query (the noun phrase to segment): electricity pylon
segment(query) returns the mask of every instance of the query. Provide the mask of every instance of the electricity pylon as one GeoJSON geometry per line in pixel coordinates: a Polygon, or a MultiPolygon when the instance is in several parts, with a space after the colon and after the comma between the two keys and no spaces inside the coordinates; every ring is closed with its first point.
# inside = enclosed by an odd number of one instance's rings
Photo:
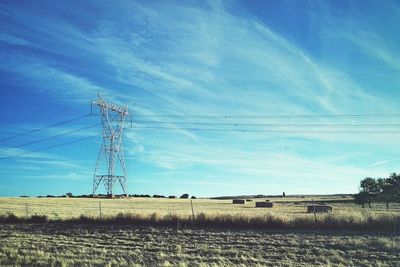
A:
{"type": "Polygon", "coordinates": [[[102,142],[95,169],[93,179],[93,196],[102,181],[108,194],[112,198],[114,185],[117,180],[120,184],[124,193],[127,194],[127,190],[126,183],[127,175],[125,162],[122,143],[122,135],[126,117],[129,116],[128,106],[119,106],[109,103],[104,100],[99,91],[98,95],[98,99],[91,103],[99,107],[102,125],[102,142]]]}

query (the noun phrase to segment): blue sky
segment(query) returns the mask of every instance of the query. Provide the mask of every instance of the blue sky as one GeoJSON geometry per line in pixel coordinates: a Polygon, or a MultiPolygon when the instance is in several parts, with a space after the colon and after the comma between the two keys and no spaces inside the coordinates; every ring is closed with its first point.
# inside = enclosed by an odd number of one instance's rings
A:
{"type": "MultiPolygon", "coordinates": [[[[0,6],[0,139],[87,114],[99,90],[108,101],[128,105],[137,127],[125,130],[124,143],[128,173],[128,193],[177,195],[187,193],[199,196],[246,194],[352,193],[357,191],[359,180],[367,176],[384,178],[391,172],[398,172],[400,140],[398,134],[343,134],[298,132],[297,124],[355,124],[350,130],[371,129],[358,126],[363,124],[400,123],[400,118],[392,117],[383,118],[317,117],[263,118],[262,123],[283,124],[284,132],[267,132],[202,131],[190,129],[198,126],[171,123],[176,121],[216,123],[211,127],[227,127],[219,123],[261,123],[258,118],[211,118],[187,117],[195,115],[222,115],[239,116],[342,114],[399,114],[400,80],[400,2],[394,1],[1,1],[0,6]],[[176,117],[151,117],[158,114],[176,117]],[[147,124],[156,128],[144,128],[147,124]]],[[[16,146],[99,123],[99,116],[93,116],[0,142],[0,170],[0,196],[7,196],[75,193],[91,194],[92,177],[101,141],[101,130],[99,126],[26,146],[16,146]],[[31,151],[91,136],[96,136],[78,143],[35,152],[31,151]]],[[[322,130],[309,126],[300,130],[322,130]]]]}

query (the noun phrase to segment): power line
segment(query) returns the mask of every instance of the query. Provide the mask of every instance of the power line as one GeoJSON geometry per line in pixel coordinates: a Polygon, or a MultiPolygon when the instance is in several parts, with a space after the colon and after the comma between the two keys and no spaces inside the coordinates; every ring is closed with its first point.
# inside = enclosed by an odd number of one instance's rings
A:
{"type": "Polygon", "coordinates": [[[209,131],[232,132],[244,132],[242,133],[250,132],[254,132],[277,133],[293,133],[316,134],[399,134],[400,130],[389,131],[387,130],[383,131],[379,130],[360,130],[362,131],[345,130],[341,131],[337,130],[327,130],[323,131],[319,130],[280,130],[258,129],[246,129],[224,128],[191,128],[185,127],[187,128],[174,127],[152,126],[135,126],[131,128],[142,129],[153,129],[172,130],[176,131],[177,130],[200,131],[209,131]]]}
{"type": "MultiPolygon", "coordinates": [[[[156,124],[156,126],[152,125],[147,126],[139,125],[134,126],[133,128],[140,129],[182,130],[199,131],[239,132],[245,133],[250,132],[280,133],[327,134],[399,134],[400,130],[353,130],[349,129],[343,130],[305,130],[265,129],[238,128],[241,127],[331,127],[400,127],[400,124],[384,124],[380,123],[376,124],[329,124],[307,123],[300,124],[298,123],[287,124],[281,123],[247,123],[229,122],[230,123],[217,122],[161,121],[139,120],[134,123],[151,124],[156,124]],[[234,126],[234,128],[221,128],[213,127],[209,128],[197,127],[182,127],[160,126],[167,124],[195,125],[216,126],[234,126]]],[[[160,115],[137,115],[134,117],[153,118],[198,118],[243,119],[293,118],[317,118],[321,117],[334,118],[381,118],[400,117],[400,114],[379,114],[350,114],[334,115],[326,114],[304,115],[160,115]]],[[[1,139],[0,142],[42,131],[51,128],[79,120],[91,115],[87,114],[52,124],[45,127],[32,130],[1,139]]],[[[95,124],[59,134],[47,137],[18,145],[12,148],[18,148],[38,143],[60,137],[69,135],[80,131],[98,126],[99,124],[95,124]]],[[[24,155],[61,146],[79,142],[92,138],[93,136],[79,139],[55,145],[28,151],[12,156],[1,157],[0,159],[24,155]]]]}
{"type": "Polygon", "coordinates": [[[37,149],[24,152],[13,155],[2,157],[0,157],[0,160],[14,157],[18,157],[36,152],[40,152],[41,151],[50,149],[67,145],[84,141],[92,138],[96,136],[89,136],[91,137],[86,137],[62,143],[37,149]]]}
{"type": "Polygon", "coordinates": [[[93,128],[100,125],[101,124],[95,124],[93,125],[87,126],[70,131],[55,135],[47,137],[33,141],[26,143],[21,144],[13,147],[14,148],[19,148],[21,147],[30,145],[53,139],[54,138],[60,137],[72,134],[86,129],[93,128]]]}
{"type": "Polygon", "coordinates": [[[300,127],[304,126],[309,127],[400,127],[400,124],[326,124],[304,123],[301,124],[297,123],[291,123],[287,124],[279,123],[249,123],[231,122],[227,123],[219,122],[196,122],[174,121],[136,121],[133,123],[146,124],[178,124],[197,125],[201,125],[234,126],[257,126],[280,127],[293,127],[291,126],[300,127]]]}
{"type": "Polygon", "coordinates": [[[153,115],[135,115],[135,117],[151,118],[153,117],[158,118],[168,118],[166,117],[175,118],[220,118],[224,119],[231,118],[250,118],[254,119],[261,118],[261,119],[268,118],[317,118],[321,117],[334,118],[366,118],[373,117],[371,118],[386,117],[400,117],[400,114],[395,113],[391,114],[383,114],[375,113],[373,114],[340,114],[336,115],[332,114],[315,114],[293,115],[176,115],[172,114],[168,115],[157,114],[153,115]]]}
{"type": "MultiPolygon", "coordinates": [[[[166,115],[159,114],[155,115],[135,115],[135,117],[152,118],[200,118],[207,119],[205,118],[234,119],[261,119],[284,118],[317,118],[321,117],[336,118],[369,118],[400,117],[400,114],[395,113],[391,114],[382,114],[376,113],[374,114],[343,114],[339,115],[325,114],[316,114],[294,115],[172,115],[174,114],[166,115]]],[[[145,123],[168,124],[180,124],[203,125],[215,125],[254,126],[274,126],[281,127],[285,126],[284,124],[244,123],[236,123],[200,122],[169,121],[165,122],[140,120],[135,123],[145,123]]],[[[35,133],[54,127],[73,122],[87,117],[94,114],[87,114],[52,124],[45,127],[35,129],[0,139],[0,142],[8,141],[15,138],[24,136],[35,133]]],[[[395,125],[389,124],[327,124],[291,124],[287,126],[302,126],[329,127],[333,126],[344,127],[400,127],[399,123],[395,125]]],[[[37,143],[35,142],[29,142],[29,143],[19,145],[16,147],[37,143]]],[[[49,139],[43,139],[44,141],[49,139]]]]}
{"type": "Polygon", "coordinates": [[[79,116],[71,119],[66,120],[52,124],[48,125],[48,126],[28,131],[14,135],[10,136],[0,139],[0,142],[7,141],[15,138],[25,136],[34,133],[42,131],[47,129],[65,124],[79,120],[84,118],[90,116],[90,114],[86,114],[86,115],[79,116]]]}

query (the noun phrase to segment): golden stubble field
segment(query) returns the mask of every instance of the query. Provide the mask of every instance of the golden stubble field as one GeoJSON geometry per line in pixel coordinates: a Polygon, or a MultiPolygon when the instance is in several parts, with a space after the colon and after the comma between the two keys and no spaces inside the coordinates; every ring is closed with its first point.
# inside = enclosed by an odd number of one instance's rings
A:
{"type": "Polygon", "coordinates": [[[371,209],[354,205],[350,197],[332,196],[324,197],[313,197],[314,201],[325,202],[333,206],[333,213],[328,215],[318,214],[318,222],[329,216],[340,219],[329,221],[333,223],[338,222],[347,225],[363,225],[358,222],[372,223],[371,218],[376,218],[379,226],[379,218],[390,224],[389,231],[382,232],[374,230],[366,232],[350,231],[342,227],[337,231],[313,228],[314,214],[306,213],[307,205],[311,204],[311,198],[303,197],[269,198],[275,203],[273,208],[255,208],[255,201],[265,201],[265,199],[253,199],[242,205],[233,205],[232,200],[131,198],[127,199],[59,198],[0,198],[0,215],[14,214],[22,218],[34,215],[46,215],[50,220],[42,223],[0,223],[0,266],[162,266],[400,266],[400,240],[398,234],[392,231],[393,226],[388,218],[399,217],[400,209],[399,205],[392,205],[387,212],[382,204],[374,204],[371,209]],[[304,218],[305,229],[290,228],[285,229],[255,228],[250,224],[244,229],[226,226],[216,228],[199,225],[184,227],[173,224],[165,226],[152,224],[133,224],[129,219],[127,224],[115,223],[104,218],[111,218],[123,214],[134,214],[151,217],[155,214],[161,217],[171,215],[186,217],[192,216],[192,203],[196,219],[201,218],[201,214],[212,217],[267,218],[271,216],[288,221],[304,218]],[[97,219],[92,223],[85,223],[85,220],[67,220],[71,218],[78,218],[82,215],[97,219]],[[100,216],[104,219],[96,221],[100,216]]]}
{"type": "Polygon", "coordinates": [[[353,234],[325,232],[301,232],[249,230],[245,231],[217,229],[182,229],[159,227],[144,227],[101,225],[25,224],[0,225],[0,266],[183,266],[323,266],[399,266],[400,260],[400,238],[391,236],[371,234],[353,234]]]}
{"type": "Polygon", "coordinates": [[[104,199],[94,198],[0,198],[0,214],[7,214],[12,213],[18,216],[45,215],[50,219],[63,219],[77,217],[84,215],[92,217],[101,216],[111,216],[121,213],[139,214],[145,216],[147,216],[155,213],[161,216],[172,214],[180,216],[192,216],[192,204],[194,214],[197,215],[203,213],[208,216],[216,216],[229,214],[233,216],[254,217],[269,215],[276,216],[282,218],[305,217],[309,217],[314,215],[306,213],[308,205],[312,204],[312,200],[325,202],[333,207],[333,213],[330,215],[336,217],[352,215],[353,216],[371,214],[378,214],[387,215],[400,213],[400,206],[392,204],[387,212],[382,204],[374,204],[371,209],[367,208],[363,209],[359,206],[352,203],[349,196],[344,197],[338,196],[321,196],[319,197],[289,197],[283,198],[277,197],[268,199],[275,204],[273,208],[255,208],[255,201],[265,201],[265,199],[252,199],[244,204],[234,205],[231,200],[199,199],[171,199],[149,198],[104,199]]]}

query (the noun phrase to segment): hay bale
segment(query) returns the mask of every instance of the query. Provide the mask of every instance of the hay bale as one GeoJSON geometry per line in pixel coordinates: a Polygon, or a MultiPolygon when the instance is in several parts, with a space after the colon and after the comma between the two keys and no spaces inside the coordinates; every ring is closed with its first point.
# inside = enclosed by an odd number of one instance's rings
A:
{"type": "Polygon", "coordinates": [[[255,205],[255,207],[259,207],[272,208],[273,206],[273,202],[256,202],[255,205]]]}
{"type": "Polygon", "coordinates": [[[245,204],[245,200],[241,199],[233,199],[232,204],[245,204]]]}
{"type": "Polygon", "coordinates": [[[270,200],[268,199],[264,200],[267,202],[270,202],[270,200]]]}
{"type": "Polygon", "coordinates": [[[309,205],[307,208],[307,212],[310,213],[331,213],[333,210],[332,206],[326,205],[309,205]]]}
{"type": "Polygon", "coordinates": [[[246,202],[252,202],[254,200],[250,199],[246,199],[246,202]]]}

